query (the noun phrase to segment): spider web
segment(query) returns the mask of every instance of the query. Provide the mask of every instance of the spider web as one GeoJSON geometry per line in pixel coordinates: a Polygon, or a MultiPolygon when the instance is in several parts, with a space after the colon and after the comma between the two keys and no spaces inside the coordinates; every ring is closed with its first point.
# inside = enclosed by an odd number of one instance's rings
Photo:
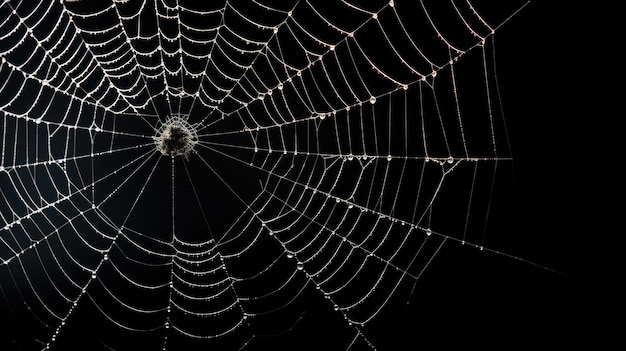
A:
{"type": "Polygon", "coordinates": [[[413,298],[419,278],[447,243],[500,253],[485,246],[498,164],[511,162],[511,153],[496,78],[494,37],[499,27],[524,6],[523,2],[491,5],[462,1],[442,2],[424,1],[288,1],[277,4],[260,1],[154,1],[3,1],[0,7],[0,102],[2,149],[0,164],[0,274],[4,340],[20,349],[61,349],[71,343],[116,350],[129,349],[128,337],[146,349],[194,349],[214,344],[230,349],[254,349],[260,341],[288,333],[304,319],[314,300],[324,311],[324,323],[335,323],[339,331],[333,346],[343,349],[385,349],[389,341],[375,332],[399,316],[413,298]],[[165,156],[157,150],[157,134],[172,117],[193,128],[198,141],[187,158],[165,156]]]}

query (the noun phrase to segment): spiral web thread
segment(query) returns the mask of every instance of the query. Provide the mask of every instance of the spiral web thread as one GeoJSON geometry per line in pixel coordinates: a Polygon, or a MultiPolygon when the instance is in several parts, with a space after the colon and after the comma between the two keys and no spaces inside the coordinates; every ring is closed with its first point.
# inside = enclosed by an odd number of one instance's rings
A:
{"type": "Polygon", "coordinates": [[[483,249],[497,164],[511,160],[496,80],[493,38],[499,27],[524,6],[523,2],[476,9],[470,1],[453,1],[444,5],[425,1],[284,1],[279,5],[256,1],[195,2],[191,1],[3,1],[0,7],[0,109],[1,123],[0,194],[0,270],[4,342],[30,349],[53,349],[60,339],[74,337],[71,327],[78,309],[106,327],[93,331],[108,349],[125,349],[125,344],[102,331],[112,329],[142,340],[156,349],[176,349],[179,342],[200,346],[216,342],[251,348],[260,336],[292,329],[303,315],[292,310],[308,290],[327,301],[329,318],[343,319],[346,338],[340,347],[378,349],[367,328],[398,301],[411,301],[417,280],[447,241],[483,249]],[[187,160],[165,156],[155,148],[155,138],[173,116],[198,134],[187,160]],[[209,174],[239,207],[231,223],[218,233],[203,202],[205,194],[197,188],[209,174]],[[168,228],[150,226],[146,209],[153,193],[165,194],[157,206],[166,209],[168,228]],[[221,165],[229,162],[242,168],[252,187],[239,189],[221,165]],[[186,226],[177,218],[190,209],[202,214],[186,226]],[[273,330],[264,325],[267,317],[276,315],[287,321],[273,330]],[[180,201],[181,186],[195,195],[180,201]]]}

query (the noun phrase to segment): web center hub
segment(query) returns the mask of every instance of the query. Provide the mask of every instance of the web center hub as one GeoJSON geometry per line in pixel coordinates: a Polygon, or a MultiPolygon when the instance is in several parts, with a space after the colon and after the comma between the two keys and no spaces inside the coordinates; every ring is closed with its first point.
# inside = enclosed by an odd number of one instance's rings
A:
{"type": "Polygon", "coordinates": [[[191,125],[188,121],[181,116],[174,115],[169,117],[160,127],[154,137],[155,144],[158,151],[163,155],[173,157],[181,155],[186,159],[188,159],[189,154],[194,151],[194,147],[198,142],[197,132],[195,126],[191,125]]]}

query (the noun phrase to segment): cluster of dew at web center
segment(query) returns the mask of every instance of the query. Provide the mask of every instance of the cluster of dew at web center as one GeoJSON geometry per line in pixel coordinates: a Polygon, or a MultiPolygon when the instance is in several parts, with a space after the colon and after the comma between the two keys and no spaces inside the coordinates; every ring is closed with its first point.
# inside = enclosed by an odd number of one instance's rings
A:
{"type": "Polygon", "coordinates": [[[198,142],[196,128],[180,116],[170,116],[161,126],[158,130],[154,138],[157,150],[163,155],[173,157],[181,155],[186,159],[188,159],[190,153],[194,151],[194,147],[198,142]]]}

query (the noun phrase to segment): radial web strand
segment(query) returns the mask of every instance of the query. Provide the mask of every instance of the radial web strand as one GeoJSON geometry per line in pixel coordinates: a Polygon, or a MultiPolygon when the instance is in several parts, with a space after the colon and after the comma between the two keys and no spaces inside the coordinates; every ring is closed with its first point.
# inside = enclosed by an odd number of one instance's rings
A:
{"type": "Polygon", "coordinates": [[[61,350],[75,344],[87,349],[193,350],[210,347],[253,350],[275,345],[315,315],[334,329],[333,349],[394,350],[389,336],[409,302],[413,302],[420,277],[450,244],[499,253],[487,245],[497,170],[512,160],[496,79],[494,39],[500,27],[525,5],[523,1],[474,6],[471,1],[237,1],[132,0],[126,1],[49,1],[4,0],[0,5],[0,304],[2,344],[10,349],[61,350]]]}

